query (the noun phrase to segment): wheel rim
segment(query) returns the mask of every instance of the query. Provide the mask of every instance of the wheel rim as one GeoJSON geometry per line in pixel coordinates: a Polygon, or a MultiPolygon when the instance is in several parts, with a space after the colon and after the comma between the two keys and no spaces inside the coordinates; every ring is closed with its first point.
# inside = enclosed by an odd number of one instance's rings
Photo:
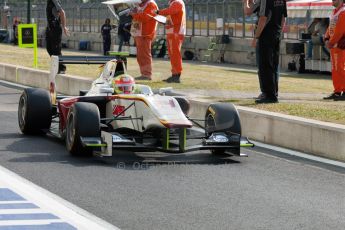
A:
{"type": "Polygon", "coordinates": [[[25,125],[25,120],[27,108],[27,102],[25,97],[23,95],[20,99],[18,113],[18,118],[20,127],[23,128],[25,125]]]}
{"type": "Polygon", "coordinates": [[[66,139],[69,147],[72,148],[73,142],[74,142],[75,132],[73,115],[71,115],[68,120],[67,126],[66,129],[67,129],[66,132],[66,139]]]}
{"type": "Polygon", "coordinates": [[[211,135],[212,131],[216,130],[215,129],[216,123],[215,125],[215,120],[212,114],[208,114],[208,116],[206,118],[206,122],[205,126],[206,134],[207,136],[211,135]],[[211,129],[211,133],[210,131],[211,129]]]}

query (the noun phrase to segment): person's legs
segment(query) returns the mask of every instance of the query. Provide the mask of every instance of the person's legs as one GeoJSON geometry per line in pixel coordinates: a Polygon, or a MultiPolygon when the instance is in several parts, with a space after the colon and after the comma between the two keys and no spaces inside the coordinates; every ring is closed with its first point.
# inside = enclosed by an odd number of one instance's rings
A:
{"type": "Polygon", "coordinates": [[[274,45],[273,50],[273,61],[274,75],[275,87],[276,95],[278,98],[278,93],[279,85],[278,87],[279,77],[279,63],[280,45],[280,40],[278,40],[272,45],[274,45]]]}
{"type": "Polygon", "coordinates": [[[52,32],[47,26],[46,31],[46,35],[45,33],[46,37],[45,36],[46,40],[46,49],[50,57],[52,54],[52,44],[51,39],[52,35],[51,34],[52,32]]]}
{"type": "Polygon", "coordinates": [[[144,37],[136,37],[135,40],[136,40],[137,52],[137,61],[139,65],[140,69],[141,75],[147,78],[151,79],[152,75],[152,63],[151,46],[152,40],[148,38],[144,37]]]}
{"type": "Polygon", "coordinates": [[[167,36],[168,48],[171,65],[171,69],[172,75],[176,75],[181,74],[182,70],[182,63],[181,48],[184,38],[184,36],[182,35],[174,34],[170,34],[168,35],[167,36]]]}
{"type": "Polygon", "coordinates": [[[323,36],[319,36],[320,40],[320,42],[323,52],[328,56],[326,57],[330,58],[330,52],[329,51],[325,45],[323,41],[323,36]]]}
{"type": "MultiPolygon", "coordinates": [[[[50,56],[54,55],[56,56],[60,56],[62,55],[61,50],[62,32],[62,28],[60,27],[55,27],[53,28],[46,31],[48,31],[46,34],[47,46],[47,50],[50,56]]],[[[66,66],[63,64],[59,64],[59,73],[62,72],[66,71],[66,66]]]]}
{"type": "Polygon", "coordinates": [[[343,49],[341,50],[340,51],[340,57],[341,61],[339,63],[339,68],[340,68],[342,72],[341,77],[341,82],[343,94],[345,94],[345,50],[343,49]]]}
{"type": "Polygon", "coordinates": [[[104,55],[107,55],[108,53],[109,50],[110,52],[111,41],[111,37],[109,36],[105,36],[104,41],[104,55]]]}
{"type": "Polygon", "coordinates": [[[332,78],[333,82],[334,90],[335,93],[339,93],[343,91],[343,80],[341,80],[345,77],[341,75],[344,73],[343,67],[344,69],[344,64],[342,61],[342,50],[341,50],[337,48],[333,48],[332,50],[331,48],[331,54],[332,62],[331,60],[332,66],[332,78]]]}
{"type": "MultiPolygon", "coordinates": [[[[274,62],[273,57],[274,49],[277,45],[277,41],[274,42],[265,40],[264,38],[258,40],[259,48],[259,74],[262,81],[262,83],[263,91],[266,97],[263,99],[267,99],[273,101],[271,102],[275,102],[277,101],[276,92],[276,82],[275,73],[276,69],[274,67],[274,62]]],[[[257,103],[262,103],[260,99],[259,100],[258,98],[257,103]]]]}
{"type": "Polygon", "coordinates": [[[345,89],[344,62],[344,58],[342,54],[343,50],[336,48],[332,48],[330,54],[331,54],[332,74],[333,87],[334,87],[333,93],[323,98],[323,99],[328,100],[333,100],[331,99],[338,100],[342,100],[342,91],[343,93],[345,89]]]}
{"type": "Polygon", "coordinates": [[[259,46],[258,44],[255,48],[256,52],[255,51],[256,57],[256,63],[258,67],[258,76],[260,91],[260,95],[256,98],[260,98],[265,96],[263,92],[262,81],[260,77],[259,70],[259,57],[260,59],[259,50],[259,46]]]}
{"type": "Polygon", "coordinates": [[[122,50],[122,48],[124,40],[123,35],[118,34],[120,35],[118,35],[119,41],[118,53],[119,52],[123,51],[122,50]]]}
{"type": "Polygon", "coordinates": [[[312,58],[312,54],[313,46],[312,40],[308,40],[310,41],[307,41],[307,58],[312,58]]]}

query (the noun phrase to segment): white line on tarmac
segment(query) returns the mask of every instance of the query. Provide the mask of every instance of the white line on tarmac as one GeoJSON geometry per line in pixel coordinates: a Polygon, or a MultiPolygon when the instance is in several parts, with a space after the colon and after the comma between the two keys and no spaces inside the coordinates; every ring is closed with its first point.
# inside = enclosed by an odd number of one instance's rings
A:
{"type": "Polygon", "coordinates": [[[8,226],[12,226],[33,225],[47,225],[57,223],[64,223],[64,221],[62,220],[58,220],[55,219],[51,220],[16,220],[4,221],[0,221],[0,226],[6,226],[10,229],[8,226]]]}
{"type": "Polygon", "coordinates": [[[42,210],[40,209],[1,209],[0,211],[0,215],[3,214],[29,214],[38,213],[42,213],[42,210]]]}
{"type": "Polygon", "coordinates": [[[256,146],[264,148],[273,150],[279,152],[285,153],[290,155],[299,157],[315,161],[331,165],[340,167],[345,168],[345,163],[333,160],[308,154],[280,147],[270,145],[258,142],[252,141],[255,145],[256,146]]]}
{"type": "Polygon", "coordinates": [[[0,79],[0,83],[2,83],[16,87],[20,88],[24,88],[22,89],[27,88],[31,88],[31,87],[20,84],[14,83],[9,81],[1,80],[0,79]]]}
{"type": "MultiPolygon", "coordinates": [[[[0,205],[3,204],[18,204],[31,203],[30,201],[0,201],[0,205]]],[[[0,182],[1,184],[1,180],[0,182]]]]}
{"type": "MultiPolygon", "coordinates": [[[[111,229],[118,230],[118,228],[105,221],[82,209],[69,202],[42,188],[25,179],[1,166],[0,167],[0,187],[10,189],[27,200],[38,206],[41,210],[46,211],[52,214],[57,216],[66,222],[73,225],[79,229],[98,229],[96,230],[111,229]]],[[[15,225],[19,224],[20,226],[21,222],[19,221],[7,221],[7,223],[15,225]]],[[[55,222],[59,222],[59,218],[53,221],[55,222]]],[[[6,222],[1,221],[2,224],[6,222]]]]}

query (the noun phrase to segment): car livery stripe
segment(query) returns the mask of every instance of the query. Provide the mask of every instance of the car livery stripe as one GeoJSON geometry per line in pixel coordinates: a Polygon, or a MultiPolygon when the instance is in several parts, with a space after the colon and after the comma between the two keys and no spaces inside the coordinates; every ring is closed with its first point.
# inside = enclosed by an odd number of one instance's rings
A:
{"type": "Polygon", "coordinates": [[[110,100],[119,99],[133,100],[140,101],[144,102],[148,107],[150,107],[148,102],[143,98],[138,97],[131,95],[121,95],[117,94],[119,95],[113,95],[108,97],[110,100]]]}

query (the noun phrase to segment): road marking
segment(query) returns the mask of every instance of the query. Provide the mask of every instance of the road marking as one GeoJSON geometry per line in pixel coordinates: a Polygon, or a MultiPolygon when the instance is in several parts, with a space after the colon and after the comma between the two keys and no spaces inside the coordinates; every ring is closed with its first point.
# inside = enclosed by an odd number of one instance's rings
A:
{"type": "Polygon", "coordinates": [[[0,215],[3,214],[25,214],[38,213],[42,213],[42,210],[37,207],[37,209],[1,209],[0,207],[0,215]]]}
{"type": "Polygon", "coordinates": [[[95,229],[99,230],[108,229],[113,229],[117,230],[120,229],[103,220],[57,196],[10,171],[0,166],[0,229],[17,230],[46,230],[61,229],[65,230],[76,229],[95,229]]]}
{"type": "Polygon", "coordinates": [[[264,148],[273,150],[278,152],[285,153],[290,155],[299,157],[327,164],[340,167],[345,168],[345,163],[329,159],[312,155],[284,148],[258,142],[252,141],[255,145],[256,146],[264,148]]]}
{"type": "Polygon", "coordinates": [[[3,80],[0,80],[0,83],[4,83],[3,84],[12,86],[23,89],[26,88],[32,88],[29,86],[27,86],[11,82],[3,80]]]}
{"type": "Polygon", "coordinates": [[[39,208],[39,207],[31,203],[17,203],[13,204],[9,203],[10,204],[0,204],[0,210],[3,209],[32,209],[39,208]]]}

